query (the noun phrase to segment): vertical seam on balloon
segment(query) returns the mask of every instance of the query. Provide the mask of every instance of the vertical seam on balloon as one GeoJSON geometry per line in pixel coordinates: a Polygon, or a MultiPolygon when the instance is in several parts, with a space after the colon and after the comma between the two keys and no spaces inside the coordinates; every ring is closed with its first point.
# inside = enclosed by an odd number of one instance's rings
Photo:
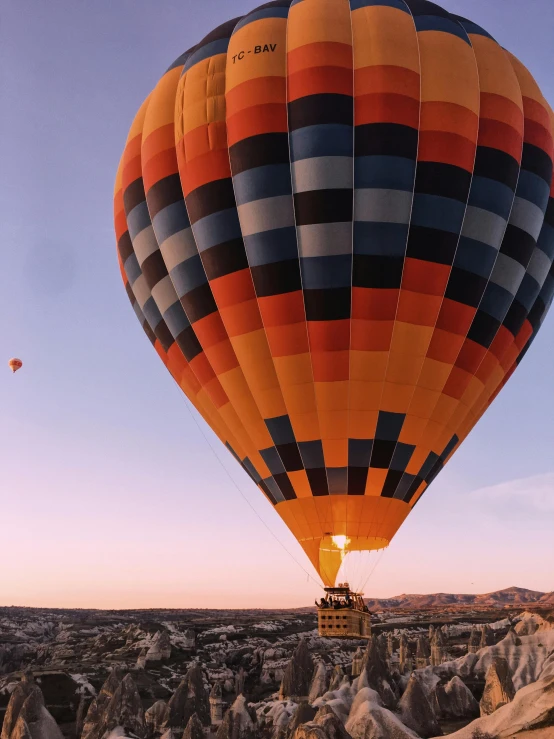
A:
{"type": "MultiPolygon", "coordinates": [[[[253,285],[254,292],[256,296],[256,302],[258,311],[260,314],[260,319],[264,328],[264,335],[265,333],[265,327],[261,318],[261,314],[257,301],[257,296],[252,276],[246,248],[243,237],[239,214],[236,202],[236,197],[234,185],[234,181],[232,172],[230,156],[228,140],[227,131],[227,107],[225,102],[225,129],[226,141],[227,145],[226,147],[229,164],[229,168],[232,190],[233,188],[233,196],[235,203],[235,209],[237,213],[237,218],[239,225],[241,229],[241,237],[243,244],[245,255],[250,275],[253,285]]],[[[243,16],[237,20],[237,23],[234,28],[230,35],[229,40],[229,44],[237,24],[251,13],[248,13],[243,16]]],[[[252,393],[253,400],[262,420],[265,425],[265,420],[262,413],[258,407],[256,400],[252,393]]],[[[227,76],[225,70],[225,86],[224,99],[226,99],[226,90],[227,76]]],[[[284,464],[282,459],[275,445],[274,445],[278,455],[284,468],[284,464]]],[[[242,367],[236,356],[238,365],[242,372],[242,367]]],[[[228,48],[227,46],[226,55],[226,66],[227,64],[228,48]]],[[[206,88],[206,111],[207,109],[207,86],[206,88]]],[[[231,345],[232,346],[231,340],[228,334],[228,338],[231,345]]],[[[273,473],[269,470],[269,471],[273,479],[273,473]]],[[[245,382],[248,387],[248,384],[245,376],[245,382]]],[[[276,483],[278,488],[280,489],[279,485],[276,483]]],[[[221,318],[222,324],[224,320],[221,318]]],[[[266,336],[266,343],[267,341],[267,334],[266,336]]],[[[215,296],[214,298],[214,304],[215,302],[215,296]]],[[[288,500],[285,497],[284,500],[288,500]]],[[[225,327],[227,333],[227,328],[225,327]]],[[[274,506],[277,504],[275,502],[274,506]]],[[[218,311],[219,313],[219,306],[218,311]]],[[[233,351],[234,353],[234,346],[233,351]]]]}
{"type": "MultiPolygon", "coordinates": [[[[136,237],[132,239],[129,229],[127,229],[135,257],[140,271],[140,275],[135,282],[141,277],[143,277],[146,288],[145,292],[148,296],[146,300],[144,301],[143,306],[139,305],[145,317],[153,332],[156,336],[161,345],[161,340],[156,333],[155,328],[150,323],[146,317],[144,313],[143,307],[150,298],[152,299],[160,315],[161,321],[155,326],[158,327],[162,321],[167,328],[167,325],[159,308],[155,300],[152,295],[151,290],[147,282],[142,269],[142,265],[140,263],[136,254],[135,245],[135,241],[136,237]]],[[[133,121],[133,125],[137,120],[144,106],[144,114],[142,117],[142,121],[140,124],[140,133],[137,133],[134,138],[138,137],[140,135],[142,145],[142,141],[143,123],[147,108],[151,95],[151,92],[139,110],[133,121]]],[[[139,158],[141,162],[141,169],[140,178],[144,192],[144,187],[142,175],[142,163],[140,154],[139,150],[139,158]]],[[[125,208],[125,206],[123,203],[123,213],[124,213],[127,226],[128,226],[128,215],[125,208]]],[[[124,151],[122,159],[122,164],[126,154],[127,146],[129,140],[127,140],[124,151]]],[[[132,287],[132,286],[129,280],[129,284],[136,299],[136,294],[132,287]]],[[[122,183],[122,194],[124,195],[126,190],[123,186],[123,181],[122,183]]],[[[146,202],[146,194],[145,199],[141,202],[146,202]]],[[[164,352],[167,353],[164,348],[164,352]]],[[[137,301],[138,304],[138,298],[137,301]]]]}
{"type": "MultiPolygon", "coordinates": [[[[408,5],[402,0],[401,1],[405,6],[408,14],[412,20],[417,48],[419,64],[419,84],[420,88],[419,99],[419,108],[416,157],[414,164],[414,174],[411,205],[406,240],[396,307],[388,354],[385,367],[385,371],[382,383],[379,405],[377,412],[377,425],[387,380],[387,376],[397,319],[400,300],[409,240],[415,196],[418,164],[420,137],[422,97],[422,86],[421,55],[419,41],[419,37],[415,19],[408,5]]],[[[368,466],[368,479],[371,468],[371,463],[375,444],[373,444],[370,455],[368,466]]],[[[379,495],[382,496],[382,488],[379,495]]]]}
{"type": "MultiPolygon", "coordinates": [[[[290,420],[290,413],[281,388],[278,374],[275,365],[275,361],[269,342],[262,312],[260,308],[258,295],[255,283],[252,274],[252,270],[248,254],[242,233],[242,228],[240,214],[237,205],[234,177],[229,146],[227,142],[227,152],[229,163],[229,168],[231,175],[231,181],[235,202],[235,207],[237,211],[237,216],[240,228],[244,246],[245,255],[255,296],[256,296],[256,305],[260,318],[264,333],[268,354],[271,359],[275,374],[279,391],[283,402],[283,405],[290,420]]],[[[301,454],[295,434],[294,442],[303,466],[302,469],[306,472],[305,464],[301,454]]],[[[286,471],[284,462],[275,443],[271,437],[272,441],[286,472],[288,477],[288,471],[286,471]]],[[[242,20],[258,10],[257,8],[244,16],[242,20]]],[[[286,52],[285,54],[285,64],[286,62],[286,52]]],[[[296,499],[298,497],[295,490],[296,499]]],[[[227,124],[226,126],[226,135],[227,133],[227,124]]],[[[286,28],[285,30],[285,38],[286,36],[286,28]]],[[[227,80],[227,75],[224,79],[227,80]]]]}
{"type": "MultiPolygon", "coordinates": [[[[164,350],[164,354],[167,360],[164,364],[177,385],[182,389],[186,396],[194,406],[199,413],[203,415],[200,410],[199,405],[202,407],[204,405],[204,401],[199,400],[197,395],[190,387],[188,391],[182,386],[183,378],[182,373],[179,379],[174,375],[169,366],[169,354],[164,350]]],[[[127,233],[129,234],[129,237],[133,250],[141,275],[144,279],[148,290],[149,299],[152,299],[159,311],[157,303],[149,287],[136,254],[133,240],[127,227],[127,233]]],[[[220,423],[225,434],[221,434],[221,429],[218,430],[214,429],[218,438],[227,437],[227,439],[233,439],[235,435],[232,435],[225,422],[221,417],[220,423]]],[[[209,397],[206,399],[207,403],[207,408],[205,411],[209,417],[211,410],[210,402],[218,420],[220,419],[217,409],[209,397]]],[[[153,333],[155,334],[155,328],[153,328],[141,308],[142,315],[144,316],[145,321],[150,327],[153,333]]],[[[128,280],[129,287],[140,309],[134,290],[128,280]]],[[[126,224],[128,227],[127,216],[124,206],[123,208],[123,213],[126,224]]],[[[160,312],[162,320],[167,327],[163,314],[160,312]]],[[[141,180],[142,178],[142,156],[140,153],[141,159],[141,180]]],[[[185,360],[185,366],[190,368],[190,364],[185,360]]],[[[122,186],[122,194],[125,192],[122,186]]],[[[142,129],[141,131],[141,142],[142,140],[142,129]]],[[[146,192],[145,194],[145,203],[146,201],[146,192]]]]}
{"type": "MultiPolygon", "coordinates": [[[[171,284],[176,300],[180,305],[180,307],[186,317],[184,309],[180,303],[179,298],[172,279],[164,259],[163,254],[161,250],[161,244],[154,224],[154,220],[152,216],[151,209],[149,202],[148,195],[144,181],[144,177],[143,180],[145,198],[144,202],[145,202],[149,217],[150,221],[150,227],[154,236],[157,246],[157,250],[160,254],[165,268],[166,268],[167,275],[170,279],[171,284]]],[[[143,167],[143,162],[142,147],[144,140],[141,143],[140,160],[141,158],[141,172],[143,167]]],[[[159,81],[151,94],[151,100],[154,99],[154,96],[159,83],[159,81]]],[[[148,115],[148,111],[150,108],[150,103],[145,114],[145,122],[148,115]]],[[[198,380],[198,377],[191,367],[191,371],[198,380]]],[[[185,357],[179,346],[178,348],[183,357],[185,357]]],[[[152,296],[157,306],[158,305],[157,301],[153,295],[152,296]]],[[[189,367],[190,363],[185,359],[189,367]]],[[[195,336],[196,334],[191,326],[195,336]]],[[[174,337],[176,343],[177,337],[174,337]]],[[[190,320],[189,323],[190,326],[190,320]]]]}
{"type": "MultiPolygon", "coordinates": [[[[190,224],[191,232],[198,256],[206,277],[206,285],[208,286],[218,313],[219,313],[219,308],[215,299],[204,265],[203,259],[197,243],[192,222],[191,221],[186,198],[184,191],[183,187],[183,200],[190,224]]],[[[228,399],[231,407],[241,423],[242,429],[246,439],[250,441],[251,448],[259,454],[260,451],[257,447],[257,445],[251,436],[249,431],[245,425],[231,398],[228,399]]],[[[242,368],[236,356],[226,328],[220,314],[220,319],[228,340],[231,349],[237,362],[237,366],[240,370],[247,388],[249,390],[242,368]]],[[[183,85],[183,96],[185,90],[188,71],[183,70],[182,77],[184,78],[183,85]]],[[[186,162],[185,138],[183,129],[183,136],[182,143],[185,160],[186,162]]],[[[254,398],[252,396],[252,400],[259,413],[259,410],[254,398]]],[[[273,476],[270,469],[269,470],[271,478],[273,476]]],[[[177,99],[175,104],[178,104],[177,99]]],[[[218,377],[217,372],[215,377],[218,377]]],[[[179,178],[181,179],[179,171],[179,178]]],[[[204,347],[201,348],[205,351],[204,347]]],[[[263,476],[261,474],[262,479],[263,481],[263,476]]],[[[207,92],[207,86],[206,88],[206,94],[207,92]]]]}
{"type": "MultiPolygon", "coordinates": [[[[529,274],[528,270],[534,255],[539,248],[538,243],[542,229],[544,225],[545,220],[546,210],[543,216],[543,222],[541,226],[541,230],[535,241],[535,245],[532,253],[526,268],[525,269],[525,273],[519,286],[510,305],[510,309],[516,300],[519,290],[524,279],[529,274]]],[[[507,379],[507,371],[506,371],[503,378],[499,384],[495,389],[488,397],[486,401],[485,410],[490,403],[494,398],[494,394],[497,390],[507,379]]],[[[482,407],[483,409],[483,394],[487,393],[485,387],[478,399],[479,405],[477,405],[476,410],[478,413],[482,407]]],[[[505,357],[507,352],[510,347],[507,347],[502,354],[502,356],[498,360],[499,365],[502,366],[502,361],[505,357]]],[[[546,208],[548,208],[548,202],[550,201],[551,197],[550,193],[552,188],[552,178],[551,180],[548,200],[546,208]]],[[[543,101],[548,107],[550,112],[550,107],[547,102],[543,96],[543,101]]],[[[514,337],[514,341],[517,339],[517,333],[514,337]]],[[[528,310],[526,313],[526,319],[529,313],[528,310]]],[[[507,310],[504,320],[509,312],[507,310]]],[[[549,114],[550,121],[552,121],[551,115],[549,114]]],[[[484,409],[480,412],[483,413],[484,409]]],[[[552,155],[551,157],[550,157],[552,162],[552,155]]],[[[511,65],[511,61],[509,58],[510,63],[511,65]]]]}
{"type": "MultiPolygon", "coordinates": [[[[517,193],[517,189],[521,170],[521,157],[519,167],[517,180],[515,185],[510,212],[507,217],[502,237],[500,240],[498,249],[492,266],[489,275],[487,282],[483,291],[483,294],[480,299],[476,309],[476,316],[478,311],[484,297],[487,288],[491,280],[492,275],[505,237],[508,227],[510,223],[511,214],[513,210],[514,205],[517,193]]],[[[460,445],[464,438],[466,438],[467,434],[464,437],[460,436],[459,440],[455,447],[444,461],[444,466],[451,457],[460,445]]],[[[475,377],[484,359],[484,356],[476,367],[473,377],[475,377]]],[[[523,106],[523,100],[522,102],[522,122],[524,128],[525,116],[523,106]]],[[[464,421],[467,419],[468,415],[471,411],[471,408],[468,408],[464,416],[464,421]]],[[[522,151],[523,153],[524,135],[524,131],[523,129],[522,138],[522,151]]],[[[514,69],[514,77],[517,82],[519,87],[519,81],[516,74],[514,69]]],[[[461,354],[462,348],[461,348],[456,357],[456,361],[461,354]]],[[[512,65],[507,54],[506,57],[511,67],[512,65]]],[[[470,330],[475,319],[475,315],[470,326],[470,330]]],[[[452,413],[448,419],[447,424],[452,418],[452,413]]],[[[501,50],[505,53],[504,49],[498,45],[501,50]]],[[[459,406],[461,399],[458,401],[457,408],[459,406]]],[[[427,424],[426,426],[423,432],[427,429],[427,424]]],[[[443,386],[443,390],[446,384],[446,382],[443,386]]],[[[495,334],[495,337],[498,332],[498,330],[495,334]]],[[[418,498],[418,501],[421,496],[421,494],[418,498]]]]}
{"type": "MultiPolygon", "coordinates": [[[[292,162],[290,141],[291,137],[289,113],[289,100],[288,95],[289,89],[288,58],[288,43],[290,16],[290,10],[287,18],[286,37],[285,41],[286,47],[285,63],[286,73],[285,83],[286,91],[287,140],[289,155],[289,168],[291,180],[291,192],[293,213],[298,257],[298,265],[303,304],[304,308],[306,334],[314,394],[314,400],[317,417],[320,441],[322,442],[321,435],[321,426],[319,416],[319,406],[315,389],[315,378],[312,358],[305,299],[302,272],[302,266],[299,242],[298,237],[298,230],[294,197],[294,185],[292,169],[292,162]]],[[[327,483],[327,496],[320,497],[330,497],[329,488],[329,480],[325,458],[323,458],[325,472],[327,483]]],[[[314,505],[322,534],[325,532],[325,527],[322,525],[317,506],[314,505]]],[[[312,489],[312,498],[319,497],[313,495],[312,489]]],[[[325,526],[327,522],[325,519],[325,526]]]]}
{"type": "MultiPolygon", "coordinates": [[[[201,391],[206,395],[206,403],[214,405],[214,411],[216,419],[224,429],[227,441],[236,452],[241,451],[248,457],[248,450],[243,448],[244,442],[240,440],[228,425],[225,419],[221,414],[220,408],[215,405],[206,387],[202,385],[198,376],[191,365],[187,360],[187,366],[200,385],[201,391]]],[[[180,300],[172,278],[165,261],[155,229],[153,219],[150,217],[152,230],[158,244],[158,248],[175,294],[183,312],[195,337],[200,345],[200,341],[192,325],[180,300]]],[[[207,357],[203,347],[201,348],[207,363],[213,371],[215,379],[218,379],[218,386],[222,387],[215,371],[207,357]]],[[[149,214],[150,216],[150,207],[148,203],[148,194],[145,187],[145,199],[149,214]]],[[[183,205],[186,210],[186,206],[179,179],[179,184],[181,191],[183,205]]],[[[227,403],[231,406],[227,393],[222,389],[227,399],[227,403]]],[[[186,362],[186,359],[179,346],[178,348],[186,362]]],[[[204,418],[204,414],[196,407],[201,416],[204,418]]],[[[173,113],[173,122],[175,122],[175,113],[173,113]]],[[[194,240],[194,235],[191,228],[191,235],[194,240]]],[[[240,424],[240,420],[237,415],[237,419],[240,424]]],[[[142,147],[141,149],[141,160],[142,158],[142,147]]],[[[179,177],[178,170],[176,175],[179,177]]],[[[178,86],[175,94],[177,94],[178,86]]]]}
{"type": "MultiPolygon", "coordinates": [[[[504,232],[495,260],[494,264],[487,282],[487,288],[489,284],[505,238],[506,232],[510,224],[510,221],[517,193],[523,161],[523,151],[525,140],[525,121],[526,119],[523,100],[523,93],[516,73],[509,56],[502,47],[501,47],[510,65],[514,72],[515,77],[521,92],[522,100],[522,114],[523,122],[522,145],[522,156],[520,160],[520,165],[518,174],[518,178],[514,192],[514,196],[504,232]]],[[[501,322],[491,341],[487,350],[489,349],[503,324],[501,322]]],[[[506,316],[515,299],[515,293],[505,313],[506,316]]],[[[485,357],[480,361],[473,376],[475,377],[485,357]]],[[[470,407],[463,419],[466,420],[468,415],[473,410],[470,407]]],[[[462,439],[459,440],[458,445],[461,443],[462,439]]]]}
{"type": "MultiPolygon", "coordinates": [[[[219,305],[217,310],[220,314],[220,318],[228,337],[229,342],[237,360],[237,364],[243,375],[247,387],[250,392],[251,397],[263,423],[267,427],[264,416],[259,407],[255,396],[251,391],[241,364],[235,352],[231,338],[228,332],[220,312],[219,305]]],[[[267,340],[267,335],[259,307],[258,300],[248,258],[246,247],[244,243],[244,238],[242,235],[242,227],[241,229],[241,238],[247,263],[254,292],[256,296],[256,307],[260,316],[260,320],[263,328],[269,355],[271,358],[273,364],[273,358],[271,354],[267,340]]],[[[227,129],[226,116],[225,119],[225,133],[227,145],[226,148],[229,165],[230,178],[233,191],[233,196],[235,203],[235,210],[237,214],[237,218],[240,228],[240,218],[236,202],[236,198],[232,173],[229,149],[227,133],[227,129]]],[[[284,461],[268,430],[268,434],[278,455],[288,479],[288,474],[285,468],[284,461]]],[[[208,88],[207,79],[206,82],[206,113],[208,113],[208,98],[207,94],[208,88]]],[[[269,470],[272,477],[280,491],[281,489],[274,477],[273,473],[269,470]]],[[[279,385],[277,375],[277,385],[282,396],[281,389],[279,385]]],[[[225,52],[226,60],[227,65],[228,48],[225,52]]],[[[245,16],[238,18],[237,25],[245,16]]],[[[283,404],[286,409],[286,405],[283,397],[283,404]]],[[[217,306],[217,303],[214,295],[214,302],[217,306]]],[[[226,84],[226,73],[225,75],[225,86],[226,84]]],[[[284,500],[287,500],[284,495],[283,493],[284,500]]],[[[232,35],[232,31],[229,40],[229,42],[232,35]]],[[[202,261],[202,257],[200,254],[200,258],[202,261]]],[[[254,448],[258,445],[254,444],[254,448]]],[[[259,454],[261,450],[257,450],[259,454]]],[[[295,499],[297,497],[295,491],[295,499]]],[[[225,107],[225,113],[226,111],[226,105],[225,107]]],[[[210,60],[211,65],[211,61],[212,57],[210,60]]],[[[225,99],[225,92],[224,97],[225,99]]]]}
{"type": "MultiPolygon", "coordinates": [[[[464,214],[460,226],[455,250],[452,258],[452,262],[449,266],[449,275],[445,290],[442,296],[439,309],[437,313],[428,345],[423,360],[421,367],[414,385],[410,401],[407,407],[407,415],[413,401],[418,384],[422,374],[424,365],[427,358],[438,320],[445,298],[445,294],[452,271],[455,259],[460,242],[467,212],[473,181],[473,174],[475,167],[479,135],[480,117],[481,104],[480,103],[480,93],[479,72],[477,62],[471,41],[463,26],[456,21],[450,16],[455,23],[459,26],[465,35],[473,52],[479,97],[479,113],[477,116],[477,129],[475,141],[475,148],[470,181],[465,202],[464,214]]],[[[431,419],[429,418],[424,430],[419,436],[419,442],[422,439],[431,419]]],[[[395,445],[395,452],[398,445],[398,439],[395,445]]],[[[405,501],[409,506],[409,501],[405,501]]],[[[437,397],[437,404],[439,399],[437,397]]]]}
{"type": "MultiPolygon", "coordinates": [[[[177,341],[177,337],[174,335],[175,343],[186,366],[197,380],[200,387],[200,392],[207,396],[208,404],[213,404],[213,409],[221,425],[226,431],[227,441],[237,453],[244,452],[243,457],[248,457],[247,451],[243,449],[243,445],[232,431],[221,414],[220,409],[210,396],[210,393],[206,386],[201,383],[200,379],[191,364],[186,358],[177,341]]],[[[157,246],[157,250],[160,255],[170,281],[171,287],[175,296],[176,301],[171,305],[178,303],[180,309],[187,320],[192,333],[200,344],[193,326],[192,326],[180,301],[172,278],[165,262],[164,256],[161,248],[162,244],[160,241],[153,218],[146,185],[143,178],[145,201],[150,220],[150,224],[157,246]]],[[[153,103],[156,103],[156,92],[160,83],[165,78],[167,71],[158,82],[155,87],[150,96],[150,102],[145,112],[144,124],[146,124],[148,117],[148,113],[153,103]]],[[[203,349],[202,350],[205,360],[212,370],[222,392],[227,396],[222,389],[216,374],[203,349]]],[[[144,164],[142,151],[144,142],[144,137],[142,138],[140,155],[141,161],[141,172],[144,164]]],[[[182,64],[177,66],[184,66],[186,59],[190,56],[190,52],[186,57],[182,54],[180,58],[185,57],[182,64]]],[[[158,302],[152,293],[153,300],[158,306],[158,302]]],[[[176,69],[173,64],[169,71],[176,69]]],[[[177,91],[177,86],[173,95],[176,97],[177,91]]],[[[173,112],[173,124],[176,117],[173,112]]],[[[183,204],[184,206],[184,197],[182,197],[183,204]]],[[[173,109],[176,107],[174,103],[173,109]]],[[[155,184],[161,180],[157,180],[155,184]]],[[[228,397],[227,402],[229,403],[228,397]]]]}
{"type": "MultiPolygon", "coordinates": [[[[484,297],[487,288],[490,282],[504,239],[509,225],[512,212],[514,207],[521,170],[521,157],[519,166],[517,180],[515,185],[514,192],[510,209],[510,213],[508,215],[501,240],[492,266],[489,275],[485,288],[477,306],[476,315],[484,297]]],[[[524,128],[525,116],[523,106],[523,99],[522,102],[522,120],[523,124],[522,143],[522,151],[523,153],[524,137],[524,128]]],[[[460,439],[448,457],[449,460],[463,440],[461,437],[460,439]]],[[[472,376],[475,377],[483,361],[484,357],[483,357],[477,366],[472,376]]],[[[467,419],[468,414],[472,411],[469,407],[463,419],[467,419]]],[[[518,83],[519,88],[519,81],[514,69],[514,77],[518,83]]],[[[461,352],[461,348],[456,358],[457,359],[461,352]]],[[[507,61],[510,62],[509,58],[506,54],[507,61]]],[[[513,68],[511,62],[509,66],[513,68]]],[[[504,53],[505,54],[504,50],[499,46],[504,53]]],[[[450,421],[452,416],[448,417],[450,421]]],[[[473,325],[473,318],[471,326],[473,325]]]]}
{"type": "MultiPolygon", "coordinates": [[[[181,384],[171,371],[166,360],[164,362],[165,367],[176,383],[182,390],[187,398],[199,413],[202,414],[198,406],[201,404],[198,398],[194,393],[192,389],[185,390],[181,384]]],[[[149,322],[146,316],[143,312],[137,299],[134,291],[128,277],[127,273],[123,264],[122,264],[129,289],[144,319],[144,324],[140,324],[144,331],[144,326],[146,323],[154,334],[154,329],[149,322]]],[[[127,231],[132,246],[132,241],[128,230],[127,215],[124,206],[122,212],[127,227],[127,231]]],[[[214,430],[217,436],[223,441],[221,431],[214,430]]],[[[221,419],[223,430],[224,431],[228,430],[224,421],[221,419]]],[[[121,190],[122,196],[125,191],[122,184],[121,190]]],[[[167,360],[167,354],[164,350],[164,355],[167,360]]],[[[217,410],[214,405],[214,409],[217,414],[217,410]]],[[[143,275],[142,270],[140,268],[141,275],[143,275]]],[[[120,165],[121,166],[123,160],[123,156],[120,165]]],[[[133,254],[135,254],[134,247],[133,248],[133,254]]],[[[228,436],[233,437],[229,433],[228,436]]],[[[132,306],[134,308],[133,303],[132,306]]]]}
{"type": "MultiPolygon", "coordinates": [[[[352,353],[353,299],[354,245],[355,205],[355,197],[356,193],[355,182],[355,164],[356,160],[355,151],[355,135],[356,127],[355,104],[355,67],[354,40],[352,10],[350,0],[348,0],[348,8],[350,21],[352,52],[352,199],[351,244],[351,264],[350,297],[349,338],[348,363],[347,430],[347,437],[346,442],[347,446],[346,489],[346,495],[348,500],[349,482],[349,451],[350,429],[351,407],[351,375],[352,353]]],[[[359,536],[360,523],[358,520],[358,525],[355,536],[359,536]]]]}
{"type": "MultiPolygon", "coordinates": [[[[135,310],[135,304],[140,312],[143,320],[138,316],[137,317],[142,329],[146,332],[145,327],[146,323],[152,331],[153,330],[147,320],[139,304],[133,289],[122,257],[119,248],[119,241],[116,233],[116,253],[118,257],[118,262],[120,262],[123,281],[125,289],[128,288],[134,300],[130,301],[134,312],[135,310]]],[[[124,207],[122,204],[122,212],[126,227],[125,233],[129,234],[127,220],[124,207]]],[[[122,184],[120,188],[114,194],[114,206],[115,204],[115,199],[120,191],[122,199],[124,191],[122,184]]],[[[122,154],[118,168],[118,177],[121,170],[122,170],[123,156],[122,154]]],[[[117,217],[117,213],[114,207],[114,217],[117,217]]]]}
{"type": "MultiPolygon", "coordinates": [[[[249,383],[248,383],[241,363],[238,358],[226,325],[224,321],[218,304],[212,291],[212,296],[218,312],[221,323],[226,333],[229,344],[237,363],[237,365],[244,380],[245,386],[254,406],[258,413],[261,420],[267,431],[269,437],[279,457],[284,469],[284,463],[279,452],[276,447],[265,423],[264,417],[258,405],[256,398],[250,389],[249,383]]],[[[230,165],[229,164],[231,185],[233,189],[233,197],[235,201],[235,210],[237,214],[237,219],[240,228],[240,219],[238,215],[238,210],[236,204],[236,200],[234,192],[234,187],[230,165]]],[[[206,113],[208,113],[208,82],[206,76],[205,85],[205,91],[206,113]]],[[[251,439],[253,448],[260,454],[260,451],[257,447],[257,445],[252,438],[243,423],[244,430],[248,437],[251,439]]],[[[269,470],[271,476],[283,496],[284,500],[287,500],[279,485],[275,479],[274,475],[269,468],[269,465],[263,460],[269,470]]],[[[229,149],[228,144],[226,118],[225,120],[225,133],[227,144],[227,155],[229,158],[229,149]]],[[[231,400],[231,404],[240,421],[242,420],[240,415],[233,402],[231,400]]],[[[246,250],[242,236],[242,231],[241,233],[241,238],[243,245],[246,260],[248,261],[246,250]]],[[[197,247],[198,254],[199,254],[201,263],[204,265],[202,253],[197,247]]],[[[228,49],[228,44],[224,53],[227,61],[228,49]]],[[[194,227],[191,222],[191,230],[194,237],[194,227]]],[[[209,59],[209,64],[212,65],[213,55],[209,59]]],[[[206,275],[207,283],[211,288],[210,281],[206,275]]],[[[259,312],[259,307],[256,300],[256,307],[259,312]]],[[[238,24],[244,16],[237,21],[238,24]]],[[[250,277],[252,281],[252,276],[250,271],[250,277]]],[[[184,137],[183,139],[183,148],[184,146],[184,137]]],[[[285,474],[288,476],[285,469],[285,474]]],[[[185,206],[186,204],[186,197],[185,199],[185,206]]],[[[229,42],[231,37],[229,36],[229,42]]],[[[267,335],[266,337],[266,343],[267,341],[267,335]]],[[[268,348],[268,354],[269,352],[269,346],[268,348]]]]}
{"type": "MultiPolygon", "coordinates": [[[[538,320],[538,325],[527,341],[510,369],[510,372],[515,371],[524,357],[536,337],[544,319],[552,303],[553,295],[550,299],[544,302],[544,309],[542,313],[542,317],[538,320]]],[[[526,319],[527,321],[529,315],[536,305],[538,300],[542,299],[542,295],[546,281],[552,270],[553,263],[551,259],[551,265],[541,289],[534,302],[532,308],[529,312],[526,319]]],[[[548,107],[550,122],[550,129],[554,138],[554,114],[549,104],[545,101],[548,107]]],[[[554,201],[554,196],[552,193],[552,188],[554,180],[554,169],[551,181],[551,193],[548,200],[554,201]]],[[[500,391],[497,386],[490,402],[494,399],[496,393],[500,391]]]]}

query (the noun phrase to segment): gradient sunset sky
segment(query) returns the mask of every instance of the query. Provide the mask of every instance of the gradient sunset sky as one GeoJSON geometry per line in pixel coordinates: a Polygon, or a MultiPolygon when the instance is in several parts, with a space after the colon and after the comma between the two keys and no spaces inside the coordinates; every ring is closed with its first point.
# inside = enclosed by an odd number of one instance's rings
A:
{"type": "MultiPolygon", "coordinates": [[[[196,426],[183,397],[141,330],[123,289],[117,263],[112,218],[113,179],[127,133],[136,110],[172,60],[216,26],[255,7],[254,0],[118,0],[10,1],[3,5],[0,33],[0,349],[0,605],[99,607],[281,607],[309,605],[320,593],[313,568],[272,507],[225,450],[219,456],[256,513],[243,500],[196,426]],[[24,368],[13,377],[6,366],[11,355],[23,358],[24,368]],[[293,556],[284,551],[257,516],[264,521],[293,556]]],[[[369,597],[388,597],[405,592],[485,592],[515,585],[546,591],[554,590],[554,317],[552,311],[527,357],[491,409],[421,500],[380,561],[365,591],[369,597]]],[[[528,66],[550,103],[554,104],[553,0],[442,0],[444,8],[478,22],[528,66]]]]}

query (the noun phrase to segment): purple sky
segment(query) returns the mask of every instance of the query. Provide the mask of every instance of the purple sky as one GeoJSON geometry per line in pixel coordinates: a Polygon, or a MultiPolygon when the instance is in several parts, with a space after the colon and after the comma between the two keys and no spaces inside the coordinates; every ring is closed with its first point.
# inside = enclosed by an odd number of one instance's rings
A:
{"type": "MultiPolygon", "coordinates": [[[[251,1],[104,0],[92,3],[58,0],[52,3],[6,3],[0,27],[0,247],[2,258],[0,289],[0,604],[115,607],[244,606],[292,606],[309,604],[320,591],[263,526],[220,467],[187,410],[183,397],[146,339],[126,298],[117,266],[112,220],[113,179],[128,129],[137,108],[172,60],[217,25],[254,7],[251,1]],[[14,355],[24,359],[24,368],[13,377],[5,364],[14,355]]],[[[379,563],[366,589],[367,595],[385,597],[404,592],[482,592],[514,585],[553,591],[554,535],[554,391],[554,316],[549,317],[529,354],[495,404],[422,499],[379,563]]],[[[526,64],[549,100],[554,104],[553,0],[443,0],[443,6],[482,25],[526,64]]],[[[316,576],[296,542],[260,493],[224,450],[219,456],[260,516],[306,570],[316,576]]]]}

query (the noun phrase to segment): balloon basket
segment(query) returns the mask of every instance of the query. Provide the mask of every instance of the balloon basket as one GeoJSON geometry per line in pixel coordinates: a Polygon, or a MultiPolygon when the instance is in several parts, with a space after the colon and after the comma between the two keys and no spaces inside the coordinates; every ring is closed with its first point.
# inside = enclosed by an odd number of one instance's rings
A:
{"type": "Polygon", "coordinates": [[[324,588],[326,595],[317,606],[318,624],[318,632],[320,636],[339,638],[369,639],[371,635],[371,615],[364,602],[362,594],[351,591],[347,583],[341,586],[324,588]]]}

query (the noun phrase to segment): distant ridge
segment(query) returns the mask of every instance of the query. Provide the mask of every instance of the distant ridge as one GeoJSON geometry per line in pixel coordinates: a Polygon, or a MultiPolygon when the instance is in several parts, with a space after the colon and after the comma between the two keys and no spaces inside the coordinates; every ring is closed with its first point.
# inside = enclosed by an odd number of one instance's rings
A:
{"type": "Polygon", "coordinates": [[[496,606],[526,604],[534,603],[548,605],[554,605],[554,592],[547,593],[516,587],[510,587],[505,589],[484,594],[458,594],[438,593],[425,595],[417,594],[404,594],[387,599],[378,599],[366,598],[368,607],[381,609],[398,608],[414,609],[454,605],[496,606]]]}

